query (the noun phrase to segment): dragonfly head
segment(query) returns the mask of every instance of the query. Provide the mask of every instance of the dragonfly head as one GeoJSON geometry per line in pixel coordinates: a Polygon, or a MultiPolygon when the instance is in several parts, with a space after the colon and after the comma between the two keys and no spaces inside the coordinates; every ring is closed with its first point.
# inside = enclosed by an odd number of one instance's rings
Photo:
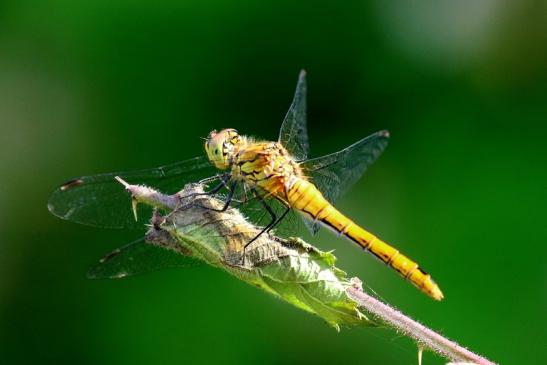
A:
{"type": "Polygon", "coordinates": [[[210,161],[219,169],[227,169],[231,164],[233,154],[236,148],[241,142],[241,138],[235,129],[225,129],[219,132],[213,130],[205,140],[205,150],[210,161]]]}

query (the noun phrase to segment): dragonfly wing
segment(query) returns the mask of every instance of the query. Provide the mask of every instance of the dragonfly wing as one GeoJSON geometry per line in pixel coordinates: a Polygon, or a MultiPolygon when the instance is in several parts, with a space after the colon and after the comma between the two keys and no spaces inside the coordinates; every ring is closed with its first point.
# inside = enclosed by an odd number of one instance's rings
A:
{"type": "Polygon", "coordinates": [[[308,230],[312,235],[314,235],[319,231],[320,227],[320,225],[316,222],[315,221],[310,219],[307,217],[302,217],[302,219],[303,223],[308,230]]]}
{"type": "Polygon", "coordinates": [[[302,161],[306,159],[309,151],[309,146],[307,130],[306,94],[307,93],[306,78],[306,74],[303,69],[300,73],[294,97],[291,105],[282,124],[280,131],[279,141],[297,161],[302,161]]]}
{"type": "MultiPolygon", "coordinates": [[[[384,130],[375,133],[338,152],[318,158],[308,160],[300,164],[304,172],[322,193],[329,202],[333,203],[346,192],[358,181],[368,168],[381,154],[387,146],[389,138],[389,132],[384,130]]],[[[309,220],[304,222],[313,234],[318,231],[318,225],[309,220]]]]}
{"type": "Polygon", "coordinates": [[[121,278],[164,268],[181,267],[189,267],[199,265],[198,261],[173,250],[149,243],[145,242],[143,238],[139,240],[117,249],[103,257],[98,264],[91,268],[87,275],[91,279],[121,278]]]}
{"type": "MultiPolygon", "coordinates": [[[[123,187],[114,177],[119,176],[131,184],[145,184],[162,192],[171,194],[180,190],[186,183],[195,182],[201,179],[212,176],[217,172],[205,156],[191,159],[152,169],[125,172],[101,174],[77,178],[66,183],[54,191],[48,202],[48,210],[60,218],[91,226],[110,228],[144,228],[143,221],[136,222],[132,214],[130,197],[123,187]]],[[[151,208],[140,205],[139,210],[139,217],[150,217],[151,208]]]]}

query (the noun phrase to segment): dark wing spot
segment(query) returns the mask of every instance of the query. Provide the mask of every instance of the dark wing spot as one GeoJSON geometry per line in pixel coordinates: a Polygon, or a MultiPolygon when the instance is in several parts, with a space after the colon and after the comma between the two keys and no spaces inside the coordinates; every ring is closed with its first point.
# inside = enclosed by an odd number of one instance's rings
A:
{"type": "Polygon", "coordinates": [[[390,136],[390,134],[388,130],[383,130],[379,132],[379,135],[383,137],[389,138],[390,136]]]}
{"type": "Polygon", "coordinates": [[[61,191],[65,191],[73,188],[80,185],[84,182],[83,180],[78,178],[78,179],[71,180],[62,185],[60,188],[61,191]]]}

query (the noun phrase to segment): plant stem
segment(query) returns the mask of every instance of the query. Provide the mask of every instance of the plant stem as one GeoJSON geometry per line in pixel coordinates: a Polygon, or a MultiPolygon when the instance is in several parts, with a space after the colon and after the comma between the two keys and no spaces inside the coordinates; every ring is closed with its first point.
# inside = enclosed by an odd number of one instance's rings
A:
{"type": "MultiPolygon", "coordinates": [[[[361,282],[356,278],[352,278],[352,284],[346,290],[347,294],[365,311],[388,326],[416,341],[420,348],[427,348],[452,361],[471,363],[482,365],[494,365],[494,363],[462,347],[412,319],[390,306],[367,294],[361,289],[361,282]]],[[[117,177],[116,179],[131,193],[134,210],[137,203],[144,203],[152,206],[172,210],[176,209],[183,210],[185,199],[189,200],[188,207],[194,207],[191,203],[196,196],[195,188],[187,188],[174,195],[165,195],[145,186],[132,185],[117,177]]],[[[199,215],[197,221],[204,222],[211,221],[211,226],[215,227],[214,222],[218,223],[222,221],[240,222],[229,229],[240,228],[245,224],[250,225],[236,209],[231,209],[225,212],[213,214],[221,214],[222,218],[211,218],[210,214],[204,214],[208,210],[198,209],[192,212],[193,216],[199,215]]],[[[211,196],[203,195],[203,191],[200,186],[197,193],[201,200],[207,202],[206,206],[221,207],[223,203],[211,196]]],[[[273,240],[267,235],[262,235],[260,240],[271,241],[269,245],[276,248],[280,242],[273,240]]],[[[147,236],[149,238],[158,234],[157,226],[161,224],[155,223],[152,218],[152,233],[147,236]]],[[[256,227],[252,227],[252,237],[260,230],[256,227]]],[[[190,213],[186,210],[182,216],[190,217],[190,213]]],[[[166,246],[170,246],[170,242],[166,242],[166,246]]]]}
{"type": "Polygon", "coordinates": [[[375,316],[384,323],[397,331],[402,333],[418,342],[422,347],[427,348],[452,361],[459,362],[475,363],[481,365],[493,365],[496,364],[483,357],[472,352],[419,323],[390,306],[367,294],[357,287],[348,287],[347,292],[362,308],[375,316]]]}

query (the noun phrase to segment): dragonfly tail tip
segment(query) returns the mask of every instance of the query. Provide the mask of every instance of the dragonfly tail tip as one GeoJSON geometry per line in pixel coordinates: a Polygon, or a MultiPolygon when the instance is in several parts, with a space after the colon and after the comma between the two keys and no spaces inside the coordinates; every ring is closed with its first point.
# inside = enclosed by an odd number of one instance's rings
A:
{"type": "Polygon", "coordinates": [[[444,299],[444,295],[440,289],[436,284],[435,286],[432,290],[430,295],[431,295],[432,298],[438,301],[440,301],[444,299]]]}

